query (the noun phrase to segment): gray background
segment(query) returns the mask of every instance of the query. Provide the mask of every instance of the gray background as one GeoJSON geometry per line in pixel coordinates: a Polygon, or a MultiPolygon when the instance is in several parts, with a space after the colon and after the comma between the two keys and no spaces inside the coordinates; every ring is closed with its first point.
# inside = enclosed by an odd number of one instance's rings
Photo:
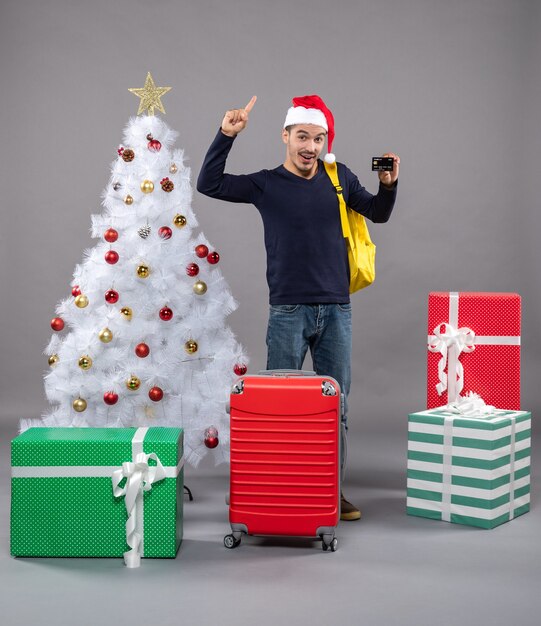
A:
{"type": "MultiPolygon", "coordinates": [[[[404,516],[406,415],[425,404],[426,302],[430,290],[515,291],[523,297],[522,402],[536,417],[540,407],[538,388],[540,293],[538,242],[541,225],[537,196],[540,144],[541,3],[534,0],[393,0],[369,1],[277,0],[267,3],[246,0],[136,1],[1,0],[0,7],[0,61],[2,104],[0,271],[1,290],[0,619],[7,624],[34,624],[44,616],[59,623],[119,623],[134,615],[134,623],[266,623],[328,624],[359,619],[368,624],[538,623],[540,563],[536,443],[532,513],[489,533],[404,516]],[[399,153],[402,163],[397,206],[389,224],[370,227],[379,254],[376,284],[354,296],[354,342],[348,495],[363,506],[363,522],[340,525],[340,551],[324,555],[314,544],[252,539],[231,553],[219,545],[227,527],[227,510],[223,504],[227,470],[207,465],[188,477],[199,498],[186,507],[186,540],[176,561],[145,562],[139,573],[125,571],[116,560],[13,560],[8,557],[9,447],[20,417],[37,417],[46,408],[42,377],[54,306],[68,291],[74,267],[94,241],[89,237],[90,215],[100,211],[100,198],[123,129],[139,102],[126,88],[142,86],[149,69],[158,84],[174,87],[164,98],[167,124],[181,133],[177,145],[185,149],[195,176],[226,109],[245,105],[253,94],[259,95],[247,130],[238,138],[228,163],[229,172],[240,173],[278,165],[285,155],[279,132],[292,96],[318,92],[334,112],[336,123],[335,153],[375,193],[378,179],[370,170],[370,156],[389,150],[399,153]]],[[[250,355],[252,372],[264,366],[267,293],[261,222],[254,207],[221,203],[195,194],[194,207],[204,233],[221,253],[221,268],[241,306],[228,320],[250,355]]]]}

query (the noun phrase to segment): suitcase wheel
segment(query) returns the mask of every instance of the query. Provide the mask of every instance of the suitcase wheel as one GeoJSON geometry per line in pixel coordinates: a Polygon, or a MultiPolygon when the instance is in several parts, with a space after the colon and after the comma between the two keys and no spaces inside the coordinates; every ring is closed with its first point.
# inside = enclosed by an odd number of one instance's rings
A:
{"type": "Polygon", "coordinates": [[[224,537],[224,546],[229,549],[231,549],[235,548],[239,546],[241,542],[241,539],[236,539],[233,534],[229,534],[224,537]]]}
{"type": "Polygon", "coordinates": [[[335,552],[337,550],[338,542],[337,538],[333,537],[329,542],[324,535],[323,537],[322,535],[322,547],[323,551],[327,551],[330,547],[331,552],[335,552]]]}

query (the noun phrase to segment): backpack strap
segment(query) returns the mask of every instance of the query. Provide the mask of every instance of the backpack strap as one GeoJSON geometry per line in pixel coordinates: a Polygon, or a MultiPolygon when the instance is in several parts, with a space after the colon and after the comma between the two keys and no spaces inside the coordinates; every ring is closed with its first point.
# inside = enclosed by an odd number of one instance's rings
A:
{"type": "Polygon", "coordinates": [[[344,237],[352,240],[350,227],[347,217],[347,210],[345,201],[342,193],[343,189],[340,184],[337,171],[337,166],[336,162],[330,164],[324,161],[324,166],[329,177],[336,191],[338,197],[342,230],[344,237]]]}

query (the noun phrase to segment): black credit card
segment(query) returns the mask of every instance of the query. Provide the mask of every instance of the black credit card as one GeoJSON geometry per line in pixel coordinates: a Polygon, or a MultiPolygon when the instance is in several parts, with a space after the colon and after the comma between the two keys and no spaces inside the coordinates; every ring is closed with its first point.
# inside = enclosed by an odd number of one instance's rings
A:
{"type": "Polygon", "coordinates": [[[392,171],[393,169],[394,160],[393,157],[372,157],[372,171],[392,171]]]}

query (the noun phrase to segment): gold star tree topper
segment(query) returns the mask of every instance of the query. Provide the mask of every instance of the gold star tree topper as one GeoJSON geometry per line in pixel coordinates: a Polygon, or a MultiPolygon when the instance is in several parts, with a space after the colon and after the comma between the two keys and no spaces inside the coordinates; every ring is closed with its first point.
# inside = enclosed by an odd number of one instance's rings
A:
{"type": "Polygon", "coordinates": [[[137,115],[139,115],[145,111],[148,111],[148,115],[154,115],[154,109],[156,108],[160,111],[165,114],[165,110],[161,101],[161,97],[171,89],[171,87],[156,87],[156,86],[150,72],[148,72],[143,88],[129,88],[129,91],[141,98],[137,115]]]}

